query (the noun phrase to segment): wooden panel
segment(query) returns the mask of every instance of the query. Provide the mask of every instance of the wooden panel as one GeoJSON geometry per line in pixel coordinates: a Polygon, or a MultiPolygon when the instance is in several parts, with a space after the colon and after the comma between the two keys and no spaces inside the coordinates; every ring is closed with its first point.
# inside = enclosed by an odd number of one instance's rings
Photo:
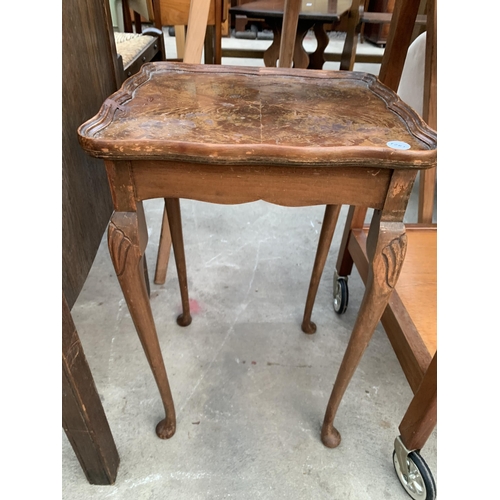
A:
{"type": "MultiPolygon", "coordinates": [[[[187,25],[188,23],[190,4],[190,0],[160,0],[161,20],[163,26],[187,25]]],[[[208,25],[215,25],[215,0],[211,0],[208,18],[208,25]]]]}
{"type": "Polygon", "coordinates": [[[109,10],[104,10],[101,0],[66,0],[63,8],[62,98],[63,208],[62,234],[63,244],[63,291],[71,308],[78,295],[90,269],[107,223],[113,209],[103,162],[90,157],[80,147],[76,131],[79,125],[98,111],[104,99],[117,89],[118,74],[114,41],[109,10]]]}
{"type": "Polygon", "coordinates": [[[108,485],[115,483],[119,462],[119,456],[88,364],[67,304],[63,296],[62,347],[62,393],[63,427],[90,484],[108,485]]]}
{"type": "Polygon", "coordinates": [[[357,203],[380,209],[390,181],[390,170],[380,170],[376,176],[368,169],[350,168],[251,166],[234,166],[228,172],[228,167],[194,164],[178,164],[157,161],[153,163],[136,161],[132,167],[137,199],[144,199],[160,197],[179,198],[190,198],[213,203],[241,203],[262,200],[286,206],[300,206],[326,204],[357,203]]]}
{"type": "Polygon", "coordinates": [[[108,95],[116,90],[121,78],[118,62],[108,3],[100,0],[65,0],[63,13],[62,94],[63,197],[62,202],[63,284],[63,343],[62,347],[63,365],[62,396],[63,427],[87,478],[93,484],[111,484],[115,481],[119,460],[117,451],[73,322],[69,312],[80,292],[90,269],[112,211],[112,203],[105,169],[102,161],[90,157],[81,149],[76,131],[81,122],[94,114],[108,95]]]}

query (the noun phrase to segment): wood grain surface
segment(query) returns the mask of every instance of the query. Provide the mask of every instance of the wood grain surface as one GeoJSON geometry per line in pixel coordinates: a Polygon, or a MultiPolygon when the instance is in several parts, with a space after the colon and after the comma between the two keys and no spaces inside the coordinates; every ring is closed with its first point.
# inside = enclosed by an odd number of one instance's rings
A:
{"type": "Polygon", "coordinates": [[[318,71],[276,68],[228,67],[219,68],[178,63],[151,63],[143,66],[141,73],[127,80],[120,90],[105,101],[98,115],[79,128],[81,145],[91,154],[102,158],[127,159],[154,157],[158,159],[213,163],[249,164],[253,163],[317,165],[335,164],[395,168],[413,166],[420,169],[434,166],[436,161],[436,135],[418,115],[372,75],[358,72],[318,71]],[[411,147],[407,150],[397,150],[386,145],[390,141],[403,141],[411,147]]]}

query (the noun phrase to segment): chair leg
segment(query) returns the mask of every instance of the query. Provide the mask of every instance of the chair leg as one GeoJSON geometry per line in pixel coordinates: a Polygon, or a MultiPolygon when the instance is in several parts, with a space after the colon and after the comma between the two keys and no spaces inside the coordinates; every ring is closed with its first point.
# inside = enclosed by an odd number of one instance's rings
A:
{"type": "Polygon", "coordinates": [[[175,433],[176,425],[175,410],[152,313],[146,285],[143,263],[144,253],[147,243],[147,229],[142,204],[137,203],[137,212],[115,212],[112,217],[108,229],[108,244],[111,257],[122,290],[139,337],[157,384],[165,410],[165,418],[159,422],[156,428],[157,435],[163,439],[170,438],[175,433]]]}
{"type": "Polygon", "coordinates": [[[179,282],[182,306],[182,312],[177,319],[177,323],[181,326],[188,326],[192,320],[190,313],[187,278],[183,238],[180,205],[179,198],[165,198],[165,205],[169,221],[171,235],[179,282]]]}
{"type": "Polygon", "coordinates": [[[133,28],[132,24],[131,11],[129,5],[128,0],[122,0],[122,13],[123,17],[124,31],[128,33],[133,33],[133,28]]]}
{"type": "Polygon", "coordinates": [[[156,264],[154,283],[160,285],[165,283],[171,247],[171,237],[170,230],[166,208],[164,208],[161,231],[156,264]]]}
{"type": "Polygon", "coordinates": [[[336,266],[338,276],[345,277],[351,274],[353,265],[353,260],[348,250],[349,239],[353,228],[362,228],[366,217],[367,209],[362,207],[350,206],[338,254],[336,266]]]}
{"type": "Polygon", "coordinates": [[[432,223],[435,190],[436,184],[436,168],[420,171],[419,192],[418,221],[418,223],[428,224],[432,223]]]}
{"type": "Polygon", "coordinates": [[[215,25],[210,25],[206,27],[206,33],[204,43],[204,60],[205,64],[215,64],[215,25]]]}
{"type": "Polygon", "coordinates": [[[215,11],[215,18],[214,39],[214,64],[222,64],[222,16],[223,4],[222,0],[216,0],[215,11]]]}
{"type": "Polygon", "coordinates": [[[335,416],[342,398],[378,323],[384,311],[400,273],[404,259],[407,241],[404,224],[400,222],[390,222],[380,221],[380,212],[376,211],[371,225],[367,243],[367,249],[369,257],[369,270],[365,292],[358,315],[327,406],[321,433],[322,442],[328,447],[333,448],[339,446],[341,438],[340,434],[333,425],[335,416]]]}
{"type": "MultiPolygon", "coordinates": [[[[186,35],[186,42],[184,58],[184,63],[196,64],[200,63],[203,50],[204,42],[207,32],[207,25],[210,6],[210,0],[193,0],[190,2],[189,13],[189,24],[186,35]]],[[[210,64],[209,58],[206,47],[205,50],[205,60],[206,64],[210,64]]]]}
{"type": "Polygon", "coordinates": [[[175,33],[176,49],[176,55],[178,59],[184,59],[185,47],[185,26],[183,25],[178,25],[174,26],[175,33]]]}
{"type": "Polygon", "coordinates": [[[301,6],[301,2],[298,0],[285,0],[284,13],[282,24],[281,36],[278,63],[279,67],[289,68],[293,67],[294,53],[294,47],[296,43],[297,28],[299,23],[299,17],[301,6]]]}
{"type": "Polygon", "coordinates": [[[134,11],[134,17],[135,33],[140,34],[142,33],[142,26],[141,15],[138,13],[134,11]]]}
{"type": "Polygon", "coordinates": [[[309,287],[302,324],[303,333],[312,334],[316,332],[316,326],[314,322],[311,322],[311,315],[319,284],[323,271],[331,244],[341,207],[340,205],[327,205],[325,209],[325,213],[319,239],[317,251],[314,264],[309,287]]]}
{"type": "Polygon", "coordinates": [[[359,6],[360,2],[359,0],[353,0],[348,16],[348,23],[345,42],[344,43],[343,50],[341,55],[340,70],[351,71],[353,70],[355,60],[358,37],[361,25],[360,20],[360,10],[364,8],[359,6]]]}

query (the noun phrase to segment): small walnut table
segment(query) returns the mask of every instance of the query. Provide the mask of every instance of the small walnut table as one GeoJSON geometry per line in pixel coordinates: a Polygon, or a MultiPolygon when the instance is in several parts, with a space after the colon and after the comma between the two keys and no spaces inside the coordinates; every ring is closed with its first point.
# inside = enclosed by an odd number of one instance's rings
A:
{"type": "MultiPolygon", "coordinates": [[[[167,416],[155,427],[159,438],[169,438],[174,434],[176,423],[174,406],[152,315],[143,263],[148,234],[142,204],[145,199],[165,197],[184,310],[177,322],[186,326],[190,321],[179,199],[186,198],[207,202],[233,204],[262,200],[286,206],[326,205],[326,215],[319,241],[302,327],[305,332],[313,333],[315,328],[310,319],[312,306],[341,205],[345,204],[375,208],[367,241],[368,275],[365,293],[353,331],[349,352],[344,359],[347,368],[333,398],[339,401],[384,310],[398,278],[404,258],[407,241],[403,217],[417,171],[436,165],[436,137],[415,112],[372,75],[362,73],[239,67],[221,67],[158,62],[144,65],[140,73],[127,80],[121,89],[106,100],[97,115],[78,128],[80,143],[89,154],[104,159],[115,209],[108,228],[109,250],[120,284],[160,392],[167,416]]],[[[331,421],[324,424],[323,441],[327,446],[335,446],[340,438],[331,421]]]]}

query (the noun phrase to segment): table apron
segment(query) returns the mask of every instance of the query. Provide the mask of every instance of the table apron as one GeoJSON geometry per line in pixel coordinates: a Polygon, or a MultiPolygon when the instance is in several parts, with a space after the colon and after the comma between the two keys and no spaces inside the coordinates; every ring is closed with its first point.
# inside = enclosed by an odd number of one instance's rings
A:
{"type": "MultiPolygon", "coordinates": [[[[118,200],[125,198],[133,192],[136,201],[157,198],[184,198],[220,204],[237,204],[261,200],[284,206],[305,206],[329,204],[342,204],[359,205],[377,209],[383,209],[393,171],[389,169],[358,167],[324,167],[240,166],[189,164],[155,160],[149,161],[112,162],[116,172],[124,171],[119,177],[129,179],[133,186],[120,183],[112,183],[111,188],[115,191],[113,199],[118,200]],[[123,190],[122,197],[117,190],[123,190]]],[[[116,210],[127,209],[116,206],[116,210]]]]}

